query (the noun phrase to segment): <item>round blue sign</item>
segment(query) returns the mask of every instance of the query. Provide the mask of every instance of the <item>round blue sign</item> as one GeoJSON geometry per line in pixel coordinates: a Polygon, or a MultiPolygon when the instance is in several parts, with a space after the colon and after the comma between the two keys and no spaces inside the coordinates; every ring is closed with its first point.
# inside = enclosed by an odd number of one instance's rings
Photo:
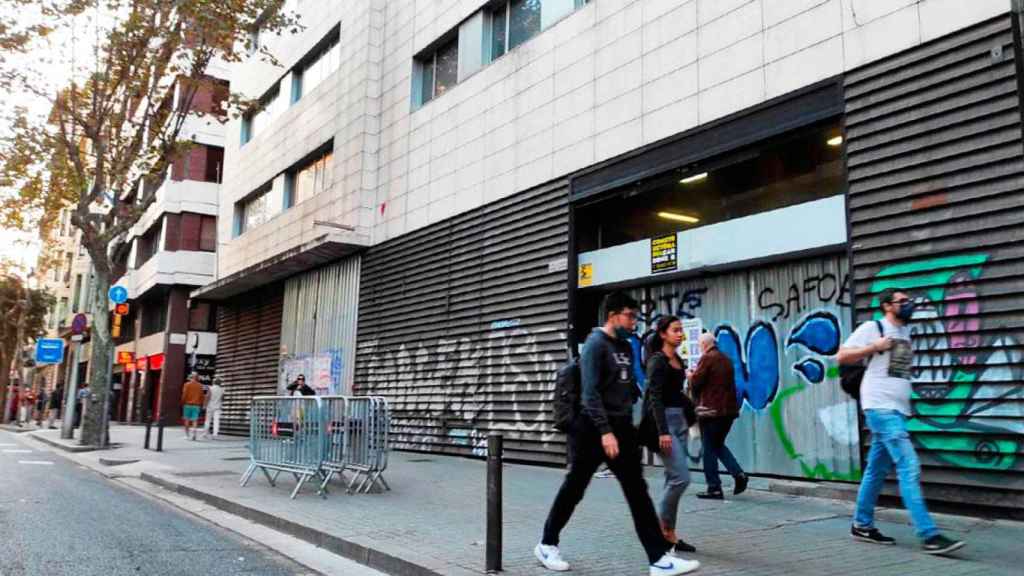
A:
{"type": "Polygon", "coordinates": [[[114,286],[109,289],[108,294],[109,299],[114,303],[118,304],[126,302],[128,298],[128,293],[126,289],[122,286],[114,286]]]}

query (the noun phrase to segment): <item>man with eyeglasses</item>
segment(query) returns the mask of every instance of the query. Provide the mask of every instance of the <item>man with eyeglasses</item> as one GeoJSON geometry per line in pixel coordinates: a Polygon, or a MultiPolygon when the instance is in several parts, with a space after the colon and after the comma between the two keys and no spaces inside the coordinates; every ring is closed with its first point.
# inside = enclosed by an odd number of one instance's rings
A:
{"type": "Polygon", "coordinates": [[[569,470],[557,495],[545,523],[541,542],[534,549],[535,556],[547,569],[566,572],[571,567],[561,556],[558,546],[560,533],[567,523],[600,464],[605,461],[621,485],[633,518],[635,529],[649,559],[649,575],[654,576],[673,576],[690,572],[699,568],[700,562],[674,557],[668,553],[675,545],[665,539],[642,473],[640,450],[632,417],[632,406],[639,396],[634,378],[632,348],[628,339],[636,326],[637,301],[625,294],[617,292],[607,295],[601,305],[604,326],[593,330],[583,348],[580,361],[581,385],[581,412],[573,421],[567,433],[572,459],[569,463],[569,470]]]}
{"type": "Polygon", "coordinates": [[[896,288],[888,288],[878,295],[883,318],[879,322],[869,321],[862,324],[853,332],[837,354],[837,362],[846,365],[868,360],[860,387],[860,401],[871,436],[871,445],[857,500],[851,533],[855,540],[871,543],[891,545],[895,539],[883,535],[874,525],[874,509],[887,474],[895,465],[901,497],[910,515],[924,552],[930,554],[946,554],[963,547],[964,542],[950,539],[940,534],[926,507],[920,483],[920,463],[908,432],[906,421],[912,414],[910,400],[913,353],[909,323],[914,313],[914,303],[906,292],[896,288]]]}

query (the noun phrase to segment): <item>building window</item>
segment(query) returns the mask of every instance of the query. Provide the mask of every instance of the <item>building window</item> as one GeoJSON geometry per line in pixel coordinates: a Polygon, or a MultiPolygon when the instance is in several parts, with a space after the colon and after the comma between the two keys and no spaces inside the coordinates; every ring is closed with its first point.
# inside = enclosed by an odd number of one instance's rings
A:
{"type": "Polygon", "coordinates": [[[77,313],[81,311],[81,296],[83,280],[83,276],[79,273],[75,278],[74,288],[72,296],[73,298],[73,312],[77,313]]]}
{"type": "Polygon", "coordinates": [[[340,45],[337,37],[327,43],[324,47],[318,48],[310,60],[294,73],[292,103],[297,102],[303,95],[311,92],[321,83],[339,68],[340,60],[340,45]]]}
{"type": "Polygon", "coordinates": [[[269,197],[272,187],[268,184],[246,199],[236,204],[236,236],[240,235],[249,230],[269,220],[271,216],[269,197]]]}
{"type": "Polygon", "coordinates": [[[256,110],[244,116],[242,126],[242,144],[249,142],[266,128],[285,108],[285,102],[280,96],[280,81],[260,100],[256,110]]]}
{"type": "Polygon", "coordinates": [[[178,226],[180,237],[175,248],[187,251],[215,251],[216,243],[216,220],[214,216],[191,213],[183,213],[179,215],[168,215],[168,234],[170,238],[172,216],[178,218],[179,222],[178,226]]]}
{"type": "Polygon", "coordinates": [[[285,204],[286,208],[293,206],[329,188],[332,182],[332,171],[333,155],[330,150],[314,157],[314,159],[295,170],[289,172],[286,176],[286,187],[287,185],[285,204]]]}
{"type": "Polygon", "coordinates": [[[222,147],[197,144],[192,144],[189,148],[176,158],[172,164],[171,175],[172,180],[178,181],[187,180],[214,183],[219,183],[222,176],[224,152],[222,147]]]}
{"type": "Polygon", "coordinates": [[[502,4],[499,8],[491,12],[489,25],[487,31],[490,40],[484,45],[489,47],[488,58],[484,60],[489,62],[503,55],[507,50],[508,21],[507,14],[507,4],[502,4]]]}
{"type": "Polygon", "coordinates": [[[254,27],[253,29],[249,30],[247,40],[247,47],[246,45],[247,54],[251,56],[257,53],[261,49],[260,36],[260,31],[259,27],[254,27]]]}
{"type": "Polygon", "coordinates": [[[416,57],[413,84],[413,107],[419,107],[442,94],[459,82],[460,49],[464,66],[464,75],[473,73],[479,69],[480,63],[489,63],[532,38],[575,10],[587,4],[589,0],[507,0],[491,4],[464,21],[484,20],[482,24],[464,25],[447,33],[443,38],[452,37],[438,48],[416,57]]]}
{"type": "Polygon", "coordinates": [[[420,60],[421,73],[421,86],[420,103],[423,104],[444,93],[458,82],[458,35],[431,54],[420,60]]]}
{"type": "Polygon", "coordinates": [[[208,302],[197,302],[189,311],[189,330],[198,331],[216,331],[215,323],[216,315],[214,306],[208,302]]]}
{"type": "Polygon", "coordinates": [[[167,304],[166,300],[151,300],[142,303],[141,320],[141,336],[147,336],[164,331],[166,323],[167,313],[167,304]]]}
{"type": "Polygon", "coordinates": [[[158,218],[144,234],[137,239],[137,247],[135,269],[140,268],[160,250],[163,233],[163,218],[158,218]]]}

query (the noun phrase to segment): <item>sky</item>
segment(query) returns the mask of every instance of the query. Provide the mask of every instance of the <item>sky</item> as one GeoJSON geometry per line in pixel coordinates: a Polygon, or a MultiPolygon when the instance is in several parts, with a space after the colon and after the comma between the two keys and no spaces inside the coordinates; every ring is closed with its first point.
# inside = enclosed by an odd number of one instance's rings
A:
{"type": "MultiPolygon", "coordinates": [[[[61,28],[55,31],[52,38],[38,42],[28,54],[12,56],[10,61],[24,70],[36,72],[41,78],[45,78],[50,92],[55,92],[57,88],[68,85],[72,76],[72,58],[79,66],[91,61],[91,50],[96,31],[92,23],[80,19],[75,21],[73,27],[61,28]]],[[[10,259],[22,267],[24,274],[34,267],[42,244],[34,231],[24,232],[0,227],[0,260],[10,259]]],[[[44,118],[50,109],[50,101],[27,92],[14,91],[5,98],[0,99],[0,110],[6,113],[13,110],[14,106],[26,106],[32,116],[44,118]]],[[[42,18],[37,9],[27,8],[19,16],[19,22],[30,24],[42,18]]],[[[0,133],[8,134],[8,127],[0,124],[0,133]]]]}

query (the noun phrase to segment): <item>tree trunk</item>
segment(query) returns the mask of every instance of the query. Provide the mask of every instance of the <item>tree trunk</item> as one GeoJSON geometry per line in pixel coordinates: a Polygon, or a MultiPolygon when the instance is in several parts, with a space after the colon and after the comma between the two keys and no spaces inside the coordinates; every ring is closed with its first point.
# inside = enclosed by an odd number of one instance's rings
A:
{"type": "Polygon", "coordinates": [[[105,447],[107,443],[107,428],[109,421],[107,417],[108,405],[111,388],[111,363],[114,346],[111,336],[109,318],[108,291],[110,287],[110,275],[107,266],[96,265],[94,259],[94,266],[96,287],[91,305],[92,321],[90,336],[92,347],[89,368],[89,386],[91,394],[82,425],[80,444],[94,446],[105,447]]]}

